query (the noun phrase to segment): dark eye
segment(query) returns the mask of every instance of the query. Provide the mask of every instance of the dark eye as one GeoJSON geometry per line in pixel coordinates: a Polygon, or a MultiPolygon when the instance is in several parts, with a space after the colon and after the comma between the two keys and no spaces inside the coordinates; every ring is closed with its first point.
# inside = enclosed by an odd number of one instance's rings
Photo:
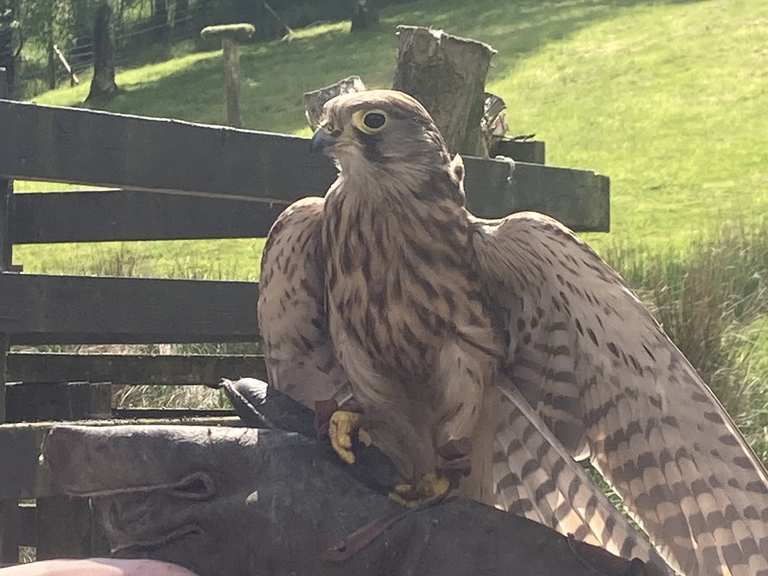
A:
{"type": "Polygon", "coordinates": [[[380,112],[370,112],[364,115],[363,121],[364,125],[368,128],[372,130],[378,130],[382,128],[386,122],[386,118],[384,114],[380,112]]]}

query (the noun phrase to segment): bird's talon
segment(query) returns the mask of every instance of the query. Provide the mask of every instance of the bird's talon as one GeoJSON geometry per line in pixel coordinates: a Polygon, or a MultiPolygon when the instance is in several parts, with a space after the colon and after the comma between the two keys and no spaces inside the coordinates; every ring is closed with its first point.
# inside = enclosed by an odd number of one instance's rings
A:
{"type": "Polygon", "coordinates": [[[367,446],[371,445],[371,438],[368,432],[360,428],[361,415],[353,412],[337,410],[330,417],[328,432],[332,446],[340,458],[345,462],[349,464],[354,464],[356,460],[355,454],[351,450],[353,443],[353,434],[357,433],[357,436],[360,442],[367,446]]]}
{"type": "Polygon", "coordinates": [[[393,489],[396,494],[406,494],[414,489],[413,485],[409,484],[397,484],[393,489]]]}
{"type": "Polygon", "coordinates": [[[372,444],[372,439],[369,433],[364,429],[360,428],[358,431],[358,439],[361,443],[367,447],[370,447],[372,444]]]}
{"type": "Polygon", "coordinates": [[[433,473],[430,473],[423,476],[415,486],[411,484],[397,484],[389,495],[392,500],[408,508],[413,508],[433,500],[443,497],[450,489],[450,483],[448,479],[433,473]]]}

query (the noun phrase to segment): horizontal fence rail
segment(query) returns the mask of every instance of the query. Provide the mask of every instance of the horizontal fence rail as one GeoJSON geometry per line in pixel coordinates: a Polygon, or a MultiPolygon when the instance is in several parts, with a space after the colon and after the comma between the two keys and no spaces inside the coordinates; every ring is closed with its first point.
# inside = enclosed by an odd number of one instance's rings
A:
{"type": "Polygon", "coordinates": [[[14,244],[151,240],[208,239],[266,237],[275,218],[286,208],[287,203],[266,203],[224,198],[210,198],[185,195],[123,190],[29,193],[15,195],[11,225],[11,239],[14,244]]]}
{"type": "Polygon", "coordinates": [[[224,342],[256,341],[258,337],[257,305],[259,284],[244,282],[137,279],[131,278],[65,277],[4,273],[0,273],[0,333],[10,334],[11,344],[80,344],[91,343],[110,344],[133,343],[224,342]]]}
{"type": "MultiPolygon", "coordinates": [[[[329,159],[310,153],[308,139],[278,134],[74,109],[50,107],[0,100],[0,123],[14,138],[0,139],[0,175],[17,179],[42,180],[146,191],[182,192],[207,196],[287,202],[310,195],[323,196],[337,173],[329,159]]],[[[576,230],[607,231],[609,227],[609,190],[607,178],[590,171],[568,169],[518,162],[512,174],[506,161],[468,157],[465,161],[468,204],[472,211],[481,217],[503,217],[512,211],[536,210],[557,218],[576,230]]],[[[34,238],[34,230],[24,229],[23,224],[14,234],[22,238],[34,238]]],[[[46,199],[38,198],[37,210],[46,210],[46,199]]],[[[244,206],[243,210],[264,210],[263,206],[244,206]]],[[[263,227],[255,228],[249,235],[263,234],[263,227]]]]}
{"type": "Polygon", "coordinates": [[[8,355],[7,381],[40,382],[110,382],[123,385],[187,385],[214,384],[224,377],[234,380],[243,377],[266,378],[265,358],[260,355],[167,355],[99,354],[35,353],[16,352],[8,355]]]}

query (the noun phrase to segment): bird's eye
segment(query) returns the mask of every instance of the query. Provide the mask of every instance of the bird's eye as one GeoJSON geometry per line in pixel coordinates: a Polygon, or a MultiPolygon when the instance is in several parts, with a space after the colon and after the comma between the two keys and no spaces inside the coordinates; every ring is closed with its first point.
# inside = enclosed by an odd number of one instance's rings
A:
{"type": "Polygon", "coordinates": [[[363,122],[368,129],[375,130],[380,130],[385,125],[386,121],[386,117],[383,113],[377,112],[368,112],[363,118],[363,122]]]}
{"type": "Polygon", "coordinates": [[[356,128],[367,134],[374,134],[379,132],[387,125],[387,116],[382,110],[371,110],[369,111],[358,111],[353,116],[353,122],[356,128]]]}

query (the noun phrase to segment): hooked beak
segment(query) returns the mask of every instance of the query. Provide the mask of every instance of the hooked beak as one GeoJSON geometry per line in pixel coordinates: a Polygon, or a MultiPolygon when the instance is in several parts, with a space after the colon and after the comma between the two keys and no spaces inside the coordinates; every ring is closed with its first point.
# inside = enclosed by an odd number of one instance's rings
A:
{"type": "Polygon", "coordinates": [[[335,137],[325,129],[321,127],[316,130],[311,140],[311,152],[316,153],[321,152],[325,152],[328,148],[332,148],[337,142],[337,138],[335,137]]]}

